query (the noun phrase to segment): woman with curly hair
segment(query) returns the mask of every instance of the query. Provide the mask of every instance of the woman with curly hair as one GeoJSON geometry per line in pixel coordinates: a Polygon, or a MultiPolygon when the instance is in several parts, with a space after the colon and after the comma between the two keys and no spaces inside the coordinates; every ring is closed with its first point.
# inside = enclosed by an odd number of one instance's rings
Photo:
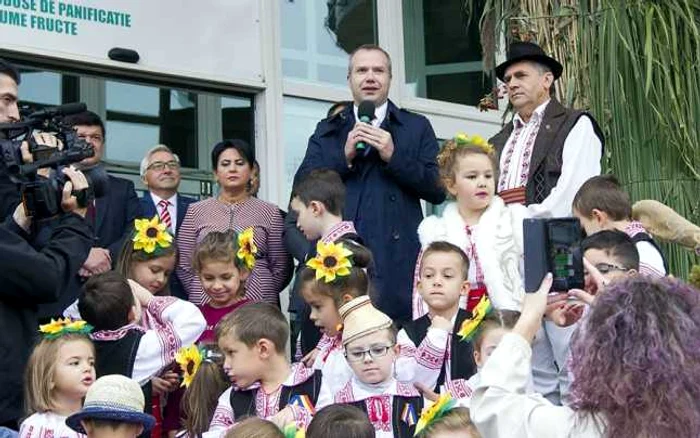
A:
{"type": "Polygon", "coordinates": [[[472,398],[471,407],[472,418],[484,436],[555,438],[566,437],[645,438],[668,437],[679,438],[700,436],[700,294],[685,283],[669,278],[654,279],[639,275],[611,283],[597,295],[572,342],[570,368],[573,378],[571,389],[573,400],[569,407],[555,407],[538,395],[525,395],[524,391],[530,367],[531,342],[541,322],[551,284],[551,276],[547,275],[538,292],[526,296],[522,314],[512,333],[506,334],[483,369],[481,383],[472,398]]]}

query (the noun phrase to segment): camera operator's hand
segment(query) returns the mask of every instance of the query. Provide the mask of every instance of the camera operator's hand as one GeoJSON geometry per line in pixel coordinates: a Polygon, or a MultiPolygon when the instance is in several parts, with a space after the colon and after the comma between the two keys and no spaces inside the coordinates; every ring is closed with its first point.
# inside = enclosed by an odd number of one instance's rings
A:
{"type": "Polygon", "coordinates": [[[66,213],[73,212],[83,217],[84,218],[87,212],[87,208],[79,206],[77,198],[73,193],[88,189],[88,183],[85,175],[81,172],[71,167],[62,169],[62,172],[70,179],[64,185],[62,196],[61,207],[66,213]]]}
{"type": "Polygon", "coordinates": [[[24,205],[21,203],[17,205],[17,206],[13,214],[13,219],[17,225],[21,228],[26,232],[30,232],[31,222],[31,218],[27,217],[24,205]]]}
{"type": "Polygon", "coordinates": [[[109,271],[111,268],[111,257],[109,252],[107,249],[96,247],[91,248],[91,249],[88,257],[79,271],[79,275],[83,277],[89,277],[93,275],[109,271]]]}
{"type": "MultiPolygon", "coordinates": [[[[40,132],[38,131],[33,133],[33,140],[39,145],[47,146],[57,148],[61,151],[63,148],[63,143],[57,138],[55,134],[46,132],[40,132]]],[[[33,157],[29,149],[29,143],[25,141],[21,143],[20,149],[22,160],[26,165],[33,162],[33,157]]],[[[48,177],[50,169],[46,168],[42,168],[37,171],[38,174],[44,177],[48,177]]]]}

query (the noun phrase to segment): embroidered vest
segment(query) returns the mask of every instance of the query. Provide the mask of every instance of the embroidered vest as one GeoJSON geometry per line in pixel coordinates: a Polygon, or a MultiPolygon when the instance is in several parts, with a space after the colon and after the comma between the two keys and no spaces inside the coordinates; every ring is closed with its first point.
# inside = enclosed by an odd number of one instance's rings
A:
{"type": "MultiPolygon", "coordinates": [[[[581,116],[588,116],[592,123],[596,135],[600,140],[604,149],[604,136],[596,121],[589,113],[564,107],[553,98],[546,107],[534,145],[530,164],[528,181],[526,187],[526,204],[536,204],[542,202],[556,185],[560,176],[563,162],[562,156],[565,141],[568,135],[581,116]]],[[[507,123],[501,131],[488,141],[496,147],[499,158],[514,128],[512,123],[507,123]]]]}
{"type": "MultiPolygon", "coordinates": [[[[409,422],[402,418],[402,413],[408,408],[412,408],[418,417],[423,409],[423,400],[422,396],[406,396],[394,395],[392,405],[392,420],[391,418],[393,433],[395,438],[409,438],[414,437],[417,420],[409,422]]],[[[367,406],[364,400],[352,402],[346,404],[359,408],[366,414],[368,414],[367,406]]]]}
{"type": "MultiPolygon", "coordinates": [[[[459,308],[451,338],[450,362],[451,370],[451,379],[468,379],[477,372],[477,367],[474,361],[473,346],[471,342],[461,340],[460,336],[457,334],[464,320],[470,317],[471,314],[459,308]]],[[[403,328],[413,343],[417,348],[425,338],[432,321],[427,314],[420,318],[404,325],[403,328]]],[[[440,386],[445,383],[446,375],[446,364],[443,362],[437,382],[435,390],[439,392],[440,386]]]]}
{"type": "MultiPolygon", "coordinates": [[[[296,385],[292,386],[282,386],[279,401],[279,410],[285,408],[289,403],[291,399],[297,396],[307,396],[315,406],[320,391],[322,374],[320,370],[316,370],[307,380],[296,385]]],[[[248,390],[231,391],[230,400],[231,405],[234,415],[234,419],[238,419],[249,416],[257,416],[255,399],[259,388],[248,390]]]]}

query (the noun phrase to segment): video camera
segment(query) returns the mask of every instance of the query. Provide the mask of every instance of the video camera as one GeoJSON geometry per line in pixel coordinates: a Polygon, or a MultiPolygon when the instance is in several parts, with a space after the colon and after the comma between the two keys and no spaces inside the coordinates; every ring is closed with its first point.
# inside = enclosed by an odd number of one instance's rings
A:
{"type": "MultiPolygon", "coordinates": [[[[20,185],[22,199],[27,215],[38,220],[49,218],[61,213],[62,190],[68,178],[61,172],[61,168],[95,155],[93,147],[84,140],[79,138],[75,130],[64,121],[65,116],[86,111],[85,103],[72,103],[55,107],[47,108],[24,115],[21,122],[0,124],[0,148],[1,160],[11,180],[20,185]],[[54,133],[63,144],[63,149],[37,144],[32,134],[35,130],[54,133]],[[20,148],[23,141],[27,141],[34,162],[24,164],[20,148]],[[51,169],[47,178],[39,175],[37,171],[43,168],[51,169]]],[[[75,193],[79,206],[86,207],[94,198],[103,196],[108,181],[106,172],[100,167],[82,170],[88,181],[89,189],[75,193]]]]}

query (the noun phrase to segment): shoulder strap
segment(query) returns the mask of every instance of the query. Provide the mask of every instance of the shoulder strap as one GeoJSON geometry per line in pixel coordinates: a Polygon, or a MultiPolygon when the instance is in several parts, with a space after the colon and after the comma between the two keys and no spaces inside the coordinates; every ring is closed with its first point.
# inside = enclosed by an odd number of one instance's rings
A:
{"type": "Polygon", "coordinates": [[[670,272],[667,260],[664,253],[661,248],[655,240],[649,234],[644,232],[640,232],[631,237],[631,239],[635,244],[641,242],[648,242],[657,250],[661,257],[663,262],[664,268],[667,274],[670,272]]]}

